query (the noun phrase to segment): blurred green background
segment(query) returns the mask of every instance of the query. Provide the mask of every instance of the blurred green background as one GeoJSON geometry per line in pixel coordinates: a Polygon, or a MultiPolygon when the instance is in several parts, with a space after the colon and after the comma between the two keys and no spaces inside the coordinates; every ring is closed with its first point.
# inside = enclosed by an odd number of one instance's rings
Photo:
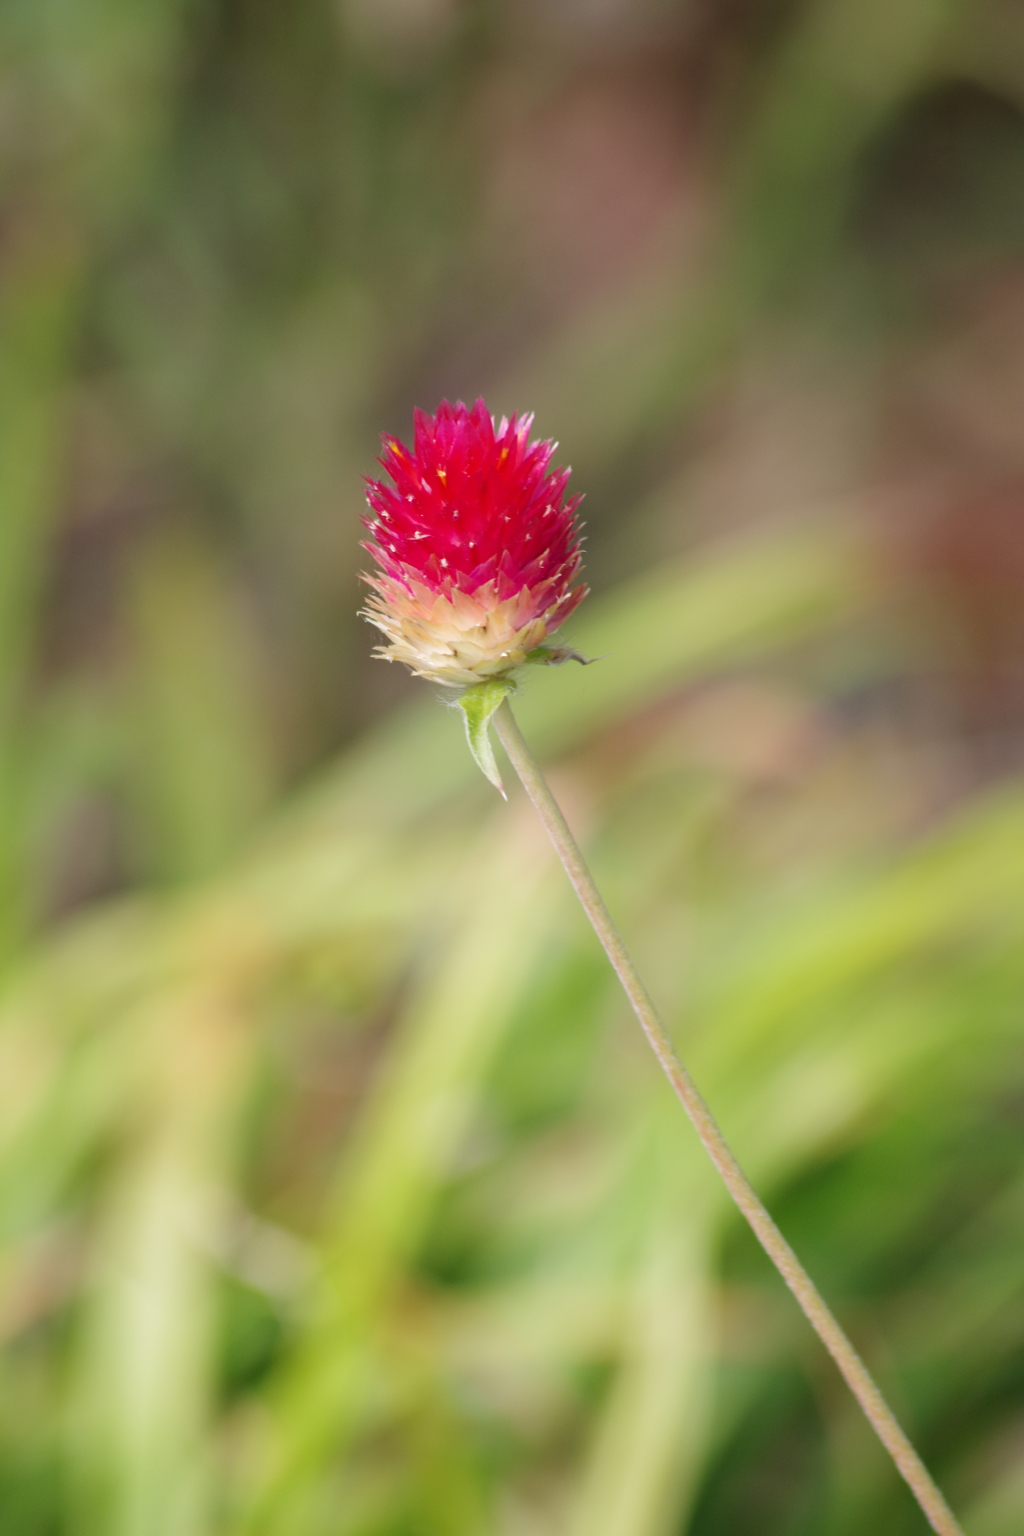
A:
{"type": "Polygon", "coordinates": [[[532,409],[587,495],[589,599],[567,637],[601,664],[529,677],[519,712],[684,1054],[758,1186],[867,1359],[973,1536],[1016,1536],[1024,1517],[1024,11],[1001,0],[2,0],[0,51],[0,1531],[15,1536],[908,1536],[925,1524],[788,1297],[725,1200],[652,1062],[521,796],[499,804],[433,689],[368,659],[374,635],[358,620],[359,516],[381,429],[408,436],[412,406],[483,393],[496,413],[532,409]]]}

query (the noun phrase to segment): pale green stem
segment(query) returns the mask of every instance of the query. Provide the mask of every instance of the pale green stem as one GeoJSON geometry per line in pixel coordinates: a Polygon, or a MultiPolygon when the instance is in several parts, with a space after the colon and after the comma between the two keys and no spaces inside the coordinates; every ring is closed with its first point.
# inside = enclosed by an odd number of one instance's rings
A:
{"type": "Polygon", "coordinates": [[[861,1359],[744,1174],[660,1020],[650,996],[611,919],[586,864],[539,767],[526,744],[506,698],[493,717],[497,733],[527,793],[542,820],[581,903],[625,991],[659,1063],[685,1109],[727,1189],[827,1349],[934,1530],[942,1536],[963,1536],[962,1530],[941,1493],[880,1392],[861,1359]]]}

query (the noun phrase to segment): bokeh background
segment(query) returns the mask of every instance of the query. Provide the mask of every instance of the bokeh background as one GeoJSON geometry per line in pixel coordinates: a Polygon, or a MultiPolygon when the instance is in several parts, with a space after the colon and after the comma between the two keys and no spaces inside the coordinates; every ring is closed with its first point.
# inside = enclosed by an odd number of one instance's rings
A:
{"type": "Polygon", "coordinates": [[[737,1150],[975,1536],[1014,1536],[1024,1525],[1024,15],[1010,0],[3,0],[0,45],[0,1530],[13,1536],[914,1536],[925,1524],[779,1282],[726,1202],[652,1062],[521,796],[499,804],[431,688],[368,658],[374,635],[357,619],[361,489],[382,429],[408,435],[412,406],[484,394],[496,413],[533,409],[586,497],[590,598],[566,637],[601,663],[531,675],[519,710],[679,1044],[737,1150]]]}

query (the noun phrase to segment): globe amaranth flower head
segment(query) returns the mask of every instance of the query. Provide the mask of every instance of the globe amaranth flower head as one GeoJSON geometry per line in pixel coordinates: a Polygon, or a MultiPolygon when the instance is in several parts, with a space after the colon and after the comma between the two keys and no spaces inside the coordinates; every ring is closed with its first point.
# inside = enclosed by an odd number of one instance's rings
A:
{"type": "MultiPolygon", "coordinates": [[[[368,549],[382,569],[363,578],[374,591],[363,614],[387,637],[375,654],[405,663],[416,674],[451,686],[467,686],[507,675],[526,661],[576,608],[588,591],[583,584],[572,586],[581,566],[580,527],[575,514],[581,497],[566,498],[569,469],[548,470],[555,444],[529,440],[532,415],[494,422],[481,398],[470,408],[443,400],[433,417],[417,409],[413,451],[387,435],[381,463],[394,484],[368,479],[368,549]]],[[[542,659],[560,660],[573,653],[550,651],[542,659]]]]}

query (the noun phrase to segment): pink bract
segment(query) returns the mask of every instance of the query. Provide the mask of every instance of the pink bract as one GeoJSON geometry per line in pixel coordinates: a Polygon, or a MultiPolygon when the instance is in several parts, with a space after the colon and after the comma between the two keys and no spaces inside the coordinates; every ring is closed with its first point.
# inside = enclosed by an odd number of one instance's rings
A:
{"type": "Polygon", "coordinates": [[[434,416],[415,411],[413,451],[389,436],[380,462],[394,484],[368,479],[368,548],[381,570],[364,578],[373,590],[364,614],[388,639],[375,653],[387,660],[400,660],[418,674],[450,685],[468,685],[510,673],[570,615],[587,593],[585,585],[571,585],[581,570],[579,496],[566,499],[569,469],[548,470],[555,444],[529,440],[532,415],[494,422],[481,398],[471,407],[442,401],[434,416]]]}

